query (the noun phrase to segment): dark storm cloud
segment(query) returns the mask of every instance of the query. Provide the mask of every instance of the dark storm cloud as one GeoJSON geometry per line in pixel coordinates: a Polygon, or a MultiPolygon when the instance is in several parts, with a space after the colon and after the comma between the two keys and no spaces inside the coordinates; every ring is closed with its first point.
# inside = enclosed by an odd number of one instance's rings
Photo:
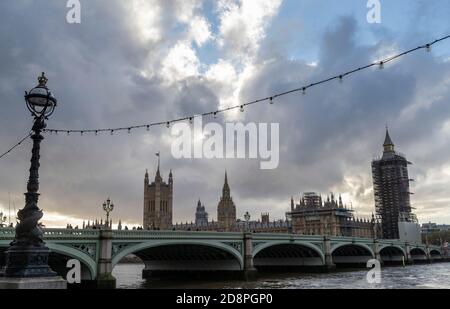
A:
{"type": "MultiPolygon", "coordinates": [[[[270,181],[247,189],[244,196],[257,192],[262,196],[269,195],[273,198],[279,194],[280,199],[288,194],[311,190],[327,192],[333,188],[351,189],[345,186],[345,177],[350,175],[357,180],[351,192],[357,202],[366,203],[361,210],[366,214],[373,210],[372,193],[363,193],[371,188],[370,163],[374,156],[380,154],[384,135],[384,126],[388,123],[397,143],[397,149],[406,152],[410,160],[419,161],[421,166],[411,168],[412,175],[416,175],[439,164],[447,162],[448,144],[443,145],[439,152],[430,152],[423,156],[416,151],[421,141],[438,136],[443,125],[449,118],[449,105],[444,103],[450,98],[448,87],[437,86],[447,83],[449,78],[449,63],[444,63],[424,52],[419,52],[391,65],[384,70],[374,69],[345,79],[341,85],[337,82],[309,90],[306,96],[298,94],[283,98],[273,111],[269,105],[248,115],[247,120],[279,121],[281,125],[281,144],[286,147],[282,153],[280,168],[270,181]],[[428,100],[433,103],[406,116],[406,111],[423,100],[428,100]],[[436,87],[439,94],[436,98],[424,95],[436,87]],[[274,186],[278,184],[277,190],[271,190],[274,186]],[[274,178],[280,179],[274,183],[274,178]]],[[[357,26],[352,18],[346,17],[341,19],[336,27],[325,34],[321,40],[321,53],[317,66],[312,67],[302,62],[279,58],[263,68],[243,92],[246,99],[295,88],[374,61],[373,55],[379,54],[387,46],[394,45],[396,41],[385,41],[373,46],[358,45],[355,39],[357,26]]],[[[398,46],[396,51],[414,47],[410,46],[398,46]]],[[[417,195],[416,200],[417,205],[425,196],[417,195]]],[[[425,183],[417,183],[414,188],[426,187],[425,183]]],[[[441,205],[441,211],[448,214],[445,205],[441,205]]],[[[430,145],[434,150],[436,145],[430,145]]]]}

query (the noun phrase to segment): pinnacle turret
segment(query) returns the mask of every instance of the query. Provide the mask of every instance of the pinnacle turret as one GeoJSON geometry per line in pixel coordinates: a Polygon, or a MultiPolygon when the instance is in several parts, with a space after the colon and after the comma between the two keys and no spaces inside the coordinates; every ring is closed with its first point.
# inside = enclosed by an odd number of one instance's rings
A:
{"type": "Polygon", "coordinates": [[[383,145],[385,153],[386,152],[390,152],[394,151],[394,146],[395,146],[390,136],[388,128],[386,128],[386,135],[385,140],[383,145]]]}

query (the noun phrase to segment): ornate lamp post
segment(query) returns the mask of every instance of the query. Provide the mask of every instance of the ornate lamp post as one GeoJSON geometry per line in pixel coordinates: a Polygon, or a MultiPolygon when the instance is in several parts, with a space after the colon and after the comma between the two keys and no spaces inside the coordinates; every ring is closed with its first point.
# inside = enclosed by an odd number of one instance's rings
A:
{"type": "Polygon", "coordinates": [[[25,193],[26,204],[24,208],[19,211],[17,215],[19,220],[15,230],[15,238],[6,252],[6,258],[5,277],[21,278],[46,277],[52,277],[57,275],[52,271],[48,265],[49,250],[45,245],[43,238],[43,233],[39,225],[39,221],[43,216],[43,212],[38,206],[39,191],[40,144],[44,137],[40,134],[46,127],[45,121],[54,111],[57,104],[57,101],[46,85],[48,80],[43,72],[38,79],[38,85],[27,93],[25,93],[25,99],[27,107],[34,118],[34,124],[32,128],[33,133],[31,137],[33,143],[30,172],[27,187],[27,193],[25,193]]]}
{"type": "Polygon", "coordinates": [[[106,202],[103,203],[103,209],[106,213],[106,226],[110,225],[109,224],[109,213],[113,211],[114,207],[114,205],[111,201],[109,197],[106,202]]]}

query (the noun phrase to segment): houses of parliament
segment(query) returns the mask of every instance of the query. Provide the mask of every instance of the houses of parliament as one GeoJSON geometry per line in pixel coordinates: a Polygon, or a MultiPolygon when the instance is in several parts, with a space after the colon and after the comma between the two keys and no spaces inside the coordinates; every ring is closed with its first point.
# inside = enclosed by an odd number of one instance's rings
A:
{"type": "Polygon", "coordinates": [[[315,193],[305,193],[300,200],[299,204],[295,204],[292,197],[291,202],[291,209],[286,215],[286,220],[270,221],[270,213],[263,213],[260,219],[251,221],[250,214],[246,213],[243,220],[237,218],[235,202],[232,197],[227,173],[225,171],[224,183],[222,189],[222,193],[217,206],[217,220],[209,220],[209,215],[206,211],[206,207],[199,200],[195,210],[195,222],[177,224],[173,224],[173,200],[174,178],[171,170],[167,182],[163,180],[160,171],[159,159],[154,181],[150,183],[148,172],[145,173],[144,184],[144,209],[143,228],[149,230],[171,230],[194,231],[238,232],[271,233],[291,233],[307,235],[319,235],[365,237],[372,237],[374,233],[374,221],[355,218],[352,211],[343,204],[341,198],[336,199],[333,193],[323,202],[322,197],[315,193]]]}
{"type": "Polygon", "coordinates": [[[154,181],[150,185],[148,171],[146,171],[144,181],[144,197],[143,228],[151,230],[168,230],[172,228],[173,212],[173,178],[172,171],[170,171],[168,181],[167,183],[163,181],[160,172],[160,168],[159,157],[158,160],[158,165],[154,181]]]}

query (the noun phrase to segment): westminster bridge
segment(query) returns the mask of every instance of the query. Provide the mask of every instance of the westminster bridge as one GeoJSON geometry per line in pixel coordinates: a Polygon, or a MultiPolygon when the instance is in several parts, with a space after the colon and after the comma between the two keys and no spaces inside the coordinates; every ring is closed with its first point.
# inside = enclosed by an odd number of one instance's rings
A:
{"type": "MultiPolygon", "coordinates": [[[[146,266],[143,272],[144,277],[159,273],[189,271],[219,271],[240,273],[244,278],[250,278],[259,269],[278,267],[295,267],[327,271],[337,267],[352,266],[366,267],[366,263],[372,259],[378,259],[383,265],[421,263],[444,260],[443,253],[440,247],[408,243],[392,240],[379,240],[362,238],[311,236],[287,234],[199,232],[173,231],[147,231],[52,229],[44,229],[44,238],[47,246],[51,251],[49,265],[63,277],[67,271],[66,265],[68,260],[75,259],[80,260],[82,281],[93,283],[99,286],[110,287],[115,285],[115,280],[111,274],[114,267],[127,255],[133,254],[140,258],[146,266]]],[[[4,252],[14,237],[14,228],[0,228],[0,251],[4,252]]],[[[4,254],[0,254],[0,264],[4,265],[4,254]]]]}

